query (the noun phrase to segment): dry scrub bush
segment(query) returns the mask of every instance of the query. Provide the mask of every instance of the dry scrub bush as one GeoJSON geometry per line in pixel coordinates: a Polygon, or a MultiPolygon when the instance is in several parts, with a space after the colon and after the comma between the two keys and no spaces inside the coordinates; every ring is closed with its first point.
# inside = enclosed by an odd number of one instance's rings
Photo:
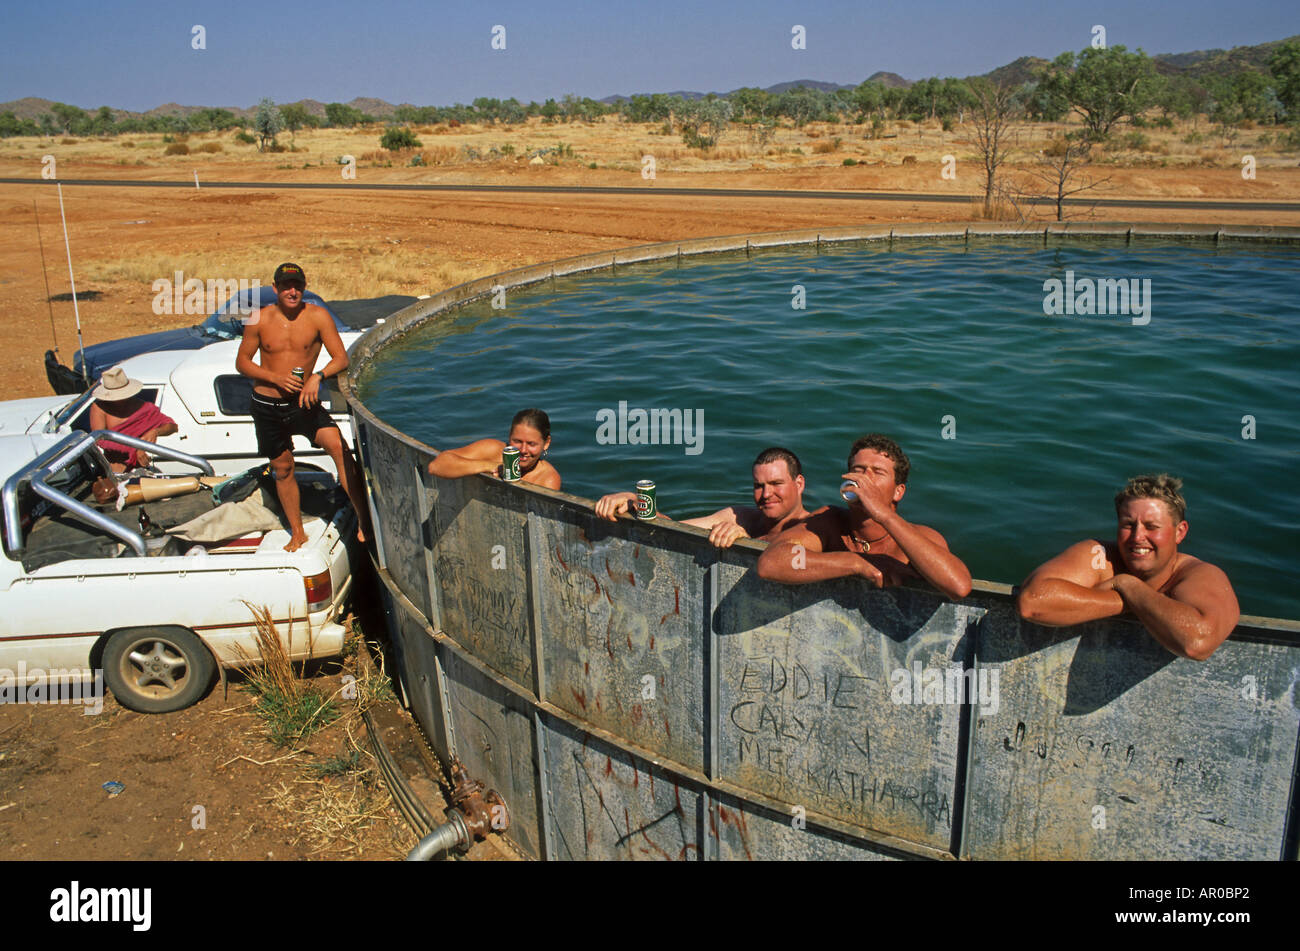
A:
{"type": "Polygon", "coordinates": [[[1013,204],[1004,198],[997,198],[986,208],[983,199],[976,199],[971,202],[971,218],[978,220],[1003,221],[1013,221],[1018,220],[1022,217],[1013,204]]]}
{"type": "Polygon", "coordinates": [[[190,152],[189,146],[183,143],[176,142],[168,145],[164,151],[164,155],[188,155],[190,152]]]}
{"type": "Polygon", "coordinates": [[[419,154],[424,165],[441,165],[453,163],[459,154],[459,150],[453,146],[436,146],[431,148],[421,150],[419,154]]]}

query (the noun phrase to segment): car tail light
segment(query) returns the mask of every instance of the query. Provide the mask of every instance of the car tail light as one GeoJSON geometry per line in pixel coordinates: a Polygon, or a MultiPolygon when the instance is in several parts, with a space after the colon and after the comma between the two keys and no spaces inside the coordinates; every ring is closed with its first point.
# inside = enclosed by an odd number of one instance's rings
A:
{"type": "Polygon", "coordinates": [[[303,581],[309,610],[314,610],[328,603],[332,597],[332,582],[329,569],[317,574],[304,577],[303,581]]]}

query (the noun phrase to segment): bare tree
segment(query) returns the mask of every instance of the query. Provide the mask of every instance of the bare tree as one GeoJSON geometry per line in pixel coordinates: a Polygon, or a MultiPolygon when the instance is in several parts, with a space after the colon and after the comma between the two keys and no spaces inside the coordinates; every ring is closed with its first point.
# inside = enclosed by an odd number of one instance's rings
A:
{"type": "Polygon", "coordinates": [[[1093,142],[1085,135],[1079,134],[1069,134],[1053,139],[1039,155],[1037,167],[1030,170],[1030,174],[1047,185],[1049,189],[1048,196],[1055,202],[1056,220],[1064,220],[1064,201],[1071,196],[1097,187],[1109,181],[1109,176],[1099,179],[1092,179],[1085,171],[1093,142]]]}
{"type": "Polygon", "coordinates": [[[1012,121],[1020,111],[1014,88],[1002,83],[994,83],[982,77],[970,80],[969,85],[974,98],[970,119],[985,173],[984,212],[986,216],[992,215],[999,169],[1006,161],[1010,148],[1008,132],[1012,121]]]}

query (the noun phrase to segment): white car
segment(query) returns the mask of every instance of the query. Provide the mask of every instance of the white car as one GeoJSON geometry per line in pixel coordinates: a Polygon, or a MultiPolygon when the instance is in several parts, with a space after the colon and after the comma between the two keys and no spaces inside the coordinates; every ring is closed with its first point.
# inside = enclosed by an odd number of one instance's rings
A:
{"type": "MultiPolygon", "coordinates": [[[[110,471],[92,433],[0,436],[0,528],[5,546],[0,559],[0,692],[39,689],[42,703],[55,701],[54,691],[100,678],[123,706],[153,714],[181,709],[200,699],[213,681],[217,665],[234,666],[259,657],[253,608],[267,607],[291,660],[338,655],[347,634],[337,620],[351,587],[357,520],[336,482],[323,473],[299,474],[304,514],[319,516],[306,521],[307,542],[293,553],[283,550],[290,536],[282,527],[197,546],[164,531],[216,508],[211,490],[124,506],[97,502],[91,484],[110,471]]],[[[127,437],[117,438],[152,453],[173,454],[172,462],[196,473],[180,453],[127,437]]],[[[211,469],[199,458],[197,468],[211,469]]]]}
{"type": "MultiPolygon", "coordinates": [[[[159,439],[159,444],[208,459],[219,474],[236,474],[268,460],[259,455],[249,405],[254,381],[237,373],[234,367],[240,340],[230,340],[195,350],[158,351],[133,357],[120,364],[130,377],[143,383],[141,398],[155,402],[163,413],[175,420],[179,431],[159,439]]],[[[0,435],[18,434],[88,432],[92,398],[90,389],[77,397],[55,396],[0,402],[0,435]]],[[[303,437],[294,436],[295,465],[337,475],[331,458],[303,437]]],[[[338,390],[330,386],[325,401],[348,446],[354,444],[351,420],[338,390]]],[[[175,461],[158,459],[157,468],[166,473],[189,471],[175,461]]],[[[345,347],[350,347],[362,334],[348,331],[340,335],[345,347]]],[[[329,354],[322,348],[315,369],[321,369],[330,362],[329,354]]]]}

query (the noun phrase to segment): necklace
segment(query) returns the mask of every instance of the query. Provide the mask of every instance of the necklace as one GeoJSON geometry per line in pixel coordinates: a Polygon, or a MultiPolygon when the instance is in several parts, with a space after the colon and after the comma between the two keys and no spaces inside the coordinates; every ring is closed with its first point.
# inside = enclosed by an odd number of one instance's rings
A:
{"type": "Polygon", "coordinates": [[[873,540],[863,539],[851,532],[849,537],[860,546],[861,553],[865,554],[868,553],[873,542],[879,542],[889,534],[887,532],[873,540]]]}

